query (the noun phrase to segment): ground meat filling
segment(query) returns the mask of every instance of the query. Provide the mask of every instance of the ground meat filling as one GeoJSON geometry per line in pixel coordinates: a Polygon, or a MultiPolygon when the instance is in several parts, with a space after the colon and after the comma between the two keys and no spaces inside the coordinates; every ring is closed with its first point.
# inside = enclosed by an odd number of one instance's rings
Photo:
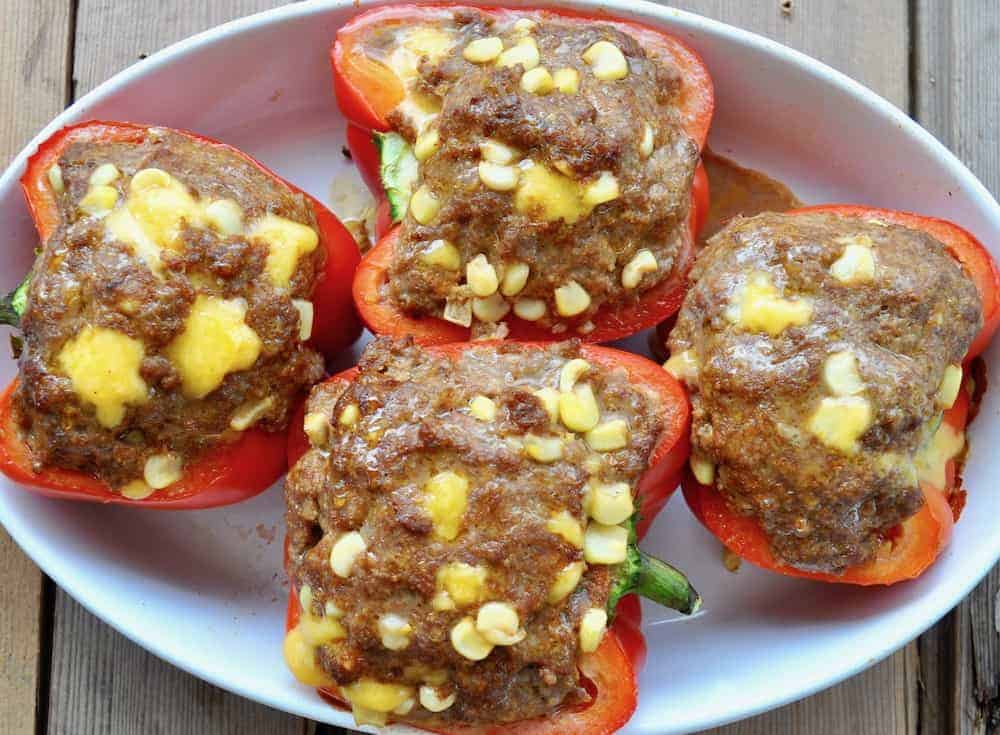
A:
{"type": "Polygon", "coordinates": [[[924,233],[877,221],[815,213],[794,215],[769,214],[737,219],[711,239],[692,272],[693,283],[671,336],[669,369],[689,383],[693,407],[693,470],[704,484],[714,483],[735,511],[758,519],[779,559],[803,570],[837,572],[873,557],[888,530],[914,514],[923,505],[914,459],[957,394],[963,357],[981,324],[980,298],[973,283],[941,243],[924,233]]]}
{"type": "Polygon", "coordinates": [[[602,528],[592,498],[610,485],[627,485],[628,516],[632,511],[631,497],[661,430],[659,399],[651,392],[631,384],[625,371],[585,364],[573,342],[535,350],[512,344],[468,349],[453,360],[401,341],[378,340],[364,352],[356,381],[318,385],[309,401],[305,426],[313,446],[290,472],[286,485],[290,575],[305,613],[286,641],[286,658],[299,679],[315,685],[336,683],[360,722],[383,722],[397,716],[422,722],[505,722],[533,717],[587,699],[577,668],[590,610],[604,611],[618,565],[601,563],[593,539],[602,528]],[[557,408],[561,385],[577,395],[593,395],[599,415],[596,435],[557,408]],[[625,442],[601,445],[599,434],[625,422],[625,442]]]}
{"type": "Polygon", "coordinates": [[[389,294],[406,312],[439,316],[465,326],[474,323],[475,334],[496,334],[496,323],[510,313],[537,324],[588,331],[590,318],[601,306],[634,302],[647,290],[671,276],[689,242],[687,219],[698,148],[680,126],[677,104],[684,82],[674,67],[649,55],[632,36],[600,23],[587,27],[551,19],[496,22],[477,14],[457,14],[440,26],[448,41],[439,55],[420,57],[410,94],[391,119],[415,147],[420,173],[390,271],[389,294]],[[412,97],[425,101],[423,108],[413,105],[412,97]]]}
{"type": "Polygon", "coordinates": [[[15,411],[37,468],[57,466],[94,475],[129,497],[140,499],[177,481],[188,463],[213,446],[234,440],[251,425],[277,431],[285,427],[291,403],[300,391],[323,376],[322,358],[304,343],[312,324],[312,287],[325,262],[310,204],[235,154],[196,144],[184,136],[153,128],[141,142],[72,143],[47,175],[63,220],[35,262],[22,327],[24,338],[15,411]]]}

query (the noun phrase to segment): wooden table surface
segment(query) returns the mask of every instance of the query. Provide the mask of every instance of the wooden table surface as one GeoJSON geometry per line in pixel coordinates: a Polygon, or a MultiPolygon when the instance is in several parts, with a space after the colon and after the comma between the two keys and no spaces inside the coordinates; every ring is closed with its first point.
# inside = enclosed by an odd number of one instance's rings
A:
{"type": "MultiPolygon", "coordinates": [[[[281,713],[217,689],[162,662],[90,615],[40,573],[0,528],[0,732],[123,735],[155,733],[338,733],[342,731],[281,713]]],[[[991,0],[679,0],[673,4],[761,33],[819,58],[867,85],[916,118],[964,160],[995,195],[1000,187],[1000,1],[991,0]]],[[[834,688],[770,713],[712,731],[713,735],[789,733],[808,735],[940,735],[1000,732],[1000,568],[996,568],[972,595],[928,633],[879,665],[834,688]]],[[[44,125],[65,106],[124,67],[174,41],[233,18],[280,4],[277,0],[1,0],[0,67],[8,70],[0,78],[0,162],[4,165],[44,125]]]]}

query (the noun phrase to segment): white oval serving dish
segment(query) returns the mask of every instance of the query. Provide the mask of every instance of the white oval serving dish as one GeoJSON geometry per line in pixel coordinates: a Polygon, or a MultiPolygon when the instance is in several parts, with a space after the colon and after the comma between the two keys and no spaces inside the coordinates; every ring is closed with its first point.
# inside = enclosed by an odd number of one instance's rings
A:
{"type": "MultiPolygon", "coordinates": [[[[745,566],[734,576],[721,567],[719,544],[694,521],[678,494],[652,530],[645,547],[686,569],[707,601],[703,612],[689,620],[646,606],[644,630],[651,653],[641,677],[639,707],[625,733],[686,733],[740,718],[801,698],[870,666],[921,633],[965,596],[1000,558],[1000,487],[989,447],[1000,443],[1000,392],[991,391],[971,431],[972,454],[965,473],[969,501],[950,547],[922,579],[887,589],[858,589],[788,579],[745,566]]],[[[287,587],[281,567],[282,505],[280,486],[243,505],[206,511],[149,511],[61,502],[34,496],[0,477],[0,522],[47,574],[96,615],[160,657],[219,686],[277,708],[322,721],[351,727],[353,719],[295,682],[282,664],[281,649],[287,587]]],[[[756,35],[693,15],[636,0],[577,1],[563,5],[599,8],[667,29],[693,46],[705,59],[716,84],[717,111],[710,142],[715,150],[785,181],[805,202],[854,202],[910,210],[951,219],[970,230],[1000,256],[1000,208],[984,187],[949,152],[899,110],[860,85],[816,61],[756,35]]],[[[298,3],[230,23],[169,47],[107,81],[59,116],[17,157],[0,180],[0,223],[7,245],[0,253],[0,283],[10,289],[30,266],[36,238],[16,181],[36,143],[67,123],[91,118],[124,119],[190,129],[238,145],[314,195],[329,202],[333,180],[347,164],[342,156],[343,124],[332,97],[326,52],[337,28],[359,11],[352,1],[298,3]]],[[[0,378],[10,379],[16,366],[3,349],[0,378]]],[[[1000,353],[996,342],[985,357],[995,369],[1000,353]]]]}

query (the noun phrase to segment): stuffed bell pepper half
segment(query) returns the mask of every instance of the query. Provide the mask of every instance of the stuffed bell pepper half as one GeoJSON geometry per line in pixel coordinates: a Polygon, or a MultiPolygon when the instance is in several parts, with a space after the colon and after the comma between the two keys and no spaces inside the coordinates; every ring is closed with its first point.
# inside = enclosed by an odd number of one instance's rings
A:
{"type": "Polygon", "coordinates": [[[657,364],[635,355],[574,342],[554,343],[483,342],[421,348],[409,340],[379,338],[366,349],[359,366],[314,388],[305,412],[302,433],[291,435],[290,460],[297,460],[286,481],[287,569],[292,584],[284,656],[296,678],[353,711],[358,723],[398,721],[445,733],[612,733],[628,720],[636,705],[636,677],[646,650],[638,627],[637,594],[690,615],[701,600],[682,573],[636,549],[635,523],[640,516],[650,519],[686,465],[689,409],[681,386],[657,364]]]}
{"type": "Polygon", "coordinates": [[[968,363],[984,349],[1000,322],[1000,277],[992,257],[970,233],[946,221],[890,210],[830,205],[736,219],[711,239],[692,272],[692,285],[669,338],[670,357],[665,367],[689,387],[692,405],[692,454],[683,492],[693,512],[732,552],[755,564],[787,575],[862,585],[888,585],[921,575],[944,549],[964,503],[959,471],[966,449],[965,432],[975,385],[968,363]]]}
{"type": "Polygon", "coordinates": [[[360,332],[348,289],[359,255],[351,237],[325,207],[234,148],[188,132],[121,122],[87,122],[62,129],[44,142],[30,159],[21,184],[41,241],[40,253],[23,284],[8,297],[1,314],[19,329],[19,375],[0,397],[0,471],[29,489],[59,498],[177,508],[205,507],[236,502],[266,489],[286,470],[287,422],[303,391],[324,376],[324,358],[351,344],[360,332]]]}
{"type": "Polygon", "coordinates": [[[479,338],[551,339],[564,335],[595,343],[626,336],[660,322],[678,309],[693,256],[694,230],[707,211],[707,180],[699,163],[714,105],[711,80],[699,57],[677,38],[636,23],[566,11],[407,5],[378,8],[362,14],[339,30],[331,55],[336,96],[349,125],[348,142],[363,176],[380,200],[379,241],[363,260],[354,283],[354,297],[362,318],[375,334],[412,335],[421,343],[436,344],[479,338]]]}

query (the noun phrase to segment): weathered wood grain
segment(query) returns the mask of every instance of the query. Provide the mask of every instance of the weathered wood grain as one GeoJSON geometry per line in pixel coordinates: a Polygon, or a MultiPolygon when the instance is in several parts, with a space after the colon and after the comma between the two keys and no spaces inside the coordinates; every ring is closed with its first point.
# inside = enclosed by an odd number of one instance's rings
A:
{"type": "MultiPolygon", "coordinates": [[[[6,71],[0,78],[0,99],[4,100],[5,113],[0,118],[0,161],[4,166],[50,118],[61,110],[67,100],[71,21],[69,0],[3,0],[3,41],[0,45],[0,67],[6,71]]],[[[51,590],[48,582],[4,531],[0,528],[0,730],[13,733],[29,733],[34,730],[39,706],[44,707],[44,690],[48,665],[47,622],[51,590]]]]}
{"type": "MultiPolygon", "coordinates": [[[[996,52],[1000,41],[1000,5],[990,0],[971,0],[955,3],[919,0],[915,5],[914,71],[913,76],[914,113],[917,120],[956,153],[995,195],[1000,191],[1000,58],[996,52]]],[[[920,710],[921,734],[979,735],[1000,734],[1000,567],[996,567],[984,582],[940,624],[920,640],[920,678],[923,685],[920,710]]]]}
{"type": "MultiPolygon", "coordinates": [[[[143,733],[255,733],[301,735],[311,727],[306,722],[220,690],[157,659],[86,612],[60,589],[56,594],[48,732],[61,734],[128,735],[143,733]]],[[[73,73],[75,97],[82,94],[141,57],[189,35],[231,19],[283,3],[273,0],[214,0],[210,2],[183,2],[178,0],[150,3],[139,0],[78,0],[73,73]]]]}

